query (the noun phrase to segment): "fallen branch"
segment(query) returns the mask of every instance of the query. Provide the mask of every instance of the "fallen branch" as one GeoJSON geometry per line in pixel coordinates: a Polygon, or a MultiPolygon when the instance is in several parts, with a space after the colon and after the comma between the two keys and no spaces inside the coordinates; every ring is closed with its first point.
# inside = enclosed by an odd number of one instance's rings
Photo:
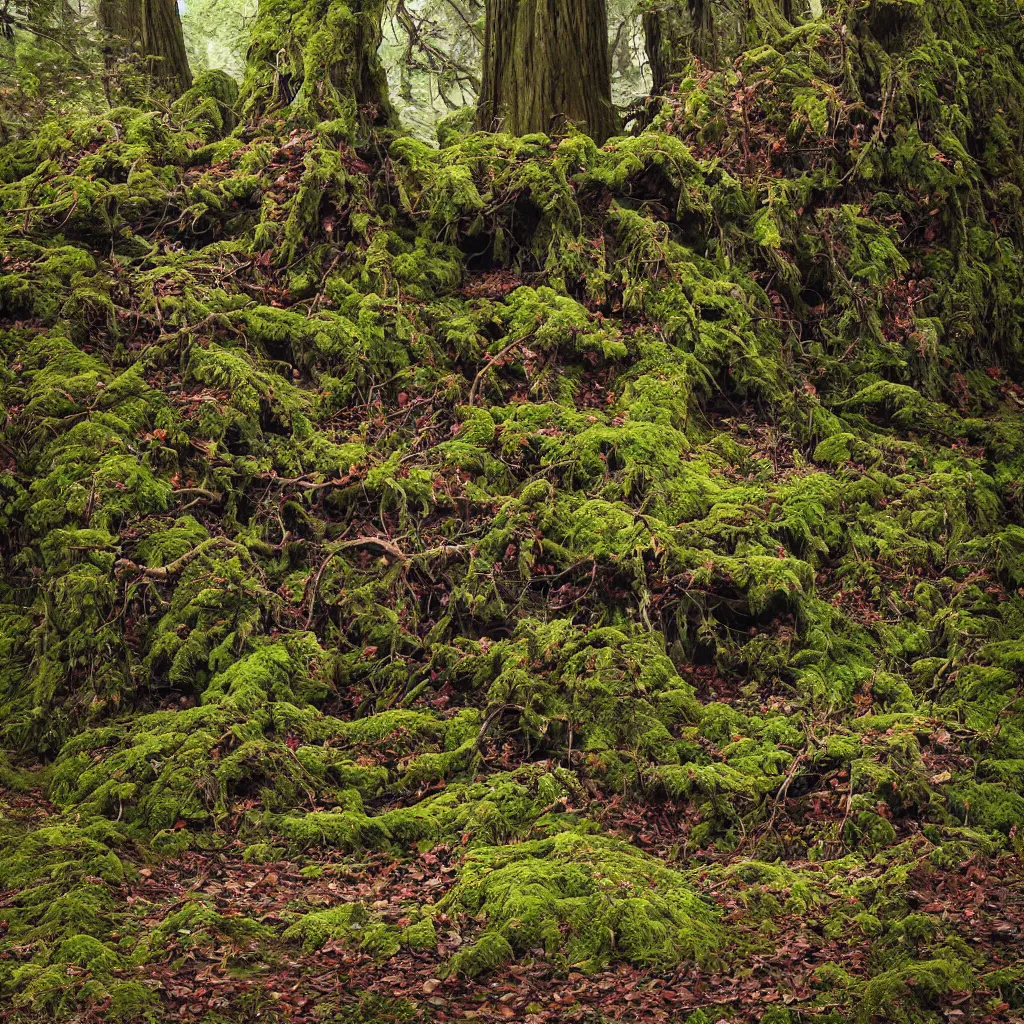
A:
{"type": "Polygon", "coordinates": [[[202,542],[195,548],[164,566],[156,567],[145,567],[123,558],[116,563],[119,568],[141,572],[144,577],[150,579],[165,581],[178,574],[194,561],[200,557],[218,548],[238,549],[248,555],[248,550],[241,544],[225,536],[218,536],[202,542]]]}
{"type": "Polygon", "coordinates": [[[490,728],[496,719],[504,712],[510,710],[514,710],[522,712],[524,709],[518,705],[504,703],[499,705],[490,711],[484,720],[479,731],[475,744],[479,753],[483,756],[483,742],[490,728]]]}
{"type": "Polygon", "coordinates": [[[473,406],[477,391],[484,374],[491,368],[502,358],[518,346],[525,343],[529,338],[524,338],[515,340],[490,357],[476,375],[472,383],[466,405],[473,406]]]}
{"type": "Polygon", "coordinates": [[[305,629],[311,628],[315,607],[315,603],[322,576],[333,558],[344,551],[363,548],[378,549],[398,562],[407,563],[415,559],[424,559],[449,556],[467,550],[467,545],[449,545],[445,544],[420,552],[406,553],[389,540],[379,537],[362,536],[340,542],[326,557],[313,578],[309,609],[305,629]]]}
{"type": "Polygon", "coordinates": [[[771,832],[778,812],[785,800],[790,786],[798,768],[808,757],[808,748],[804,747],[794,758],[773,801],[771,815],[760,835],[766,835],[771,832]]]}
{"type": "Polygon", "coordinates": [[[272,473],[260,474],[259,478],[264,479],[281,486],[293,486],[312,491],[342,487],[362,478],[358,473],[352,472],[341,477],[321,482],[310,481],[304,477],[284,478],[272,473]]]}
{"type": "Polygon", "coordinates": [[[172,494],[177,495],[197,495],[208,499],[214,502],[219,502],[224,498],[221,493],[212,491],[205,488],[197,487],[186,487],[172,490],[172,494]]]}

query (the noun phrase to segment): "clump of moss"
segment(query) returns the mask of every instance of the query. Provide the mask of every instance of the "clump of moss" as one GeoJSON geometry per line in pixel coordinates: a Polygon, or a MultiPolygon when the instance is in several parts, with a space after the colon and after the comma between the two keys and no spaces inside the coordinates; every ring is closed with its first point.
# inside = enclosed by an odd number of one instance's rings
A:
{"type": "Polygon", "coordinates": [[[224,943],[244,949],[265,942],[273,936],[273,929],[243,915],[230,916],[221,914],[212,907],[209,901],[199,898],[189,898],[178,908],[167,914],[160,923],[147,934],[133,955],[134,963],[145,963],[148,959],[165,955],[167,947],[173,942],[174,949],[186,956],[202,948],[220,947],[224,943]]]}
{"type": "Polygon", "coordinates": [[[706,960],[718,946],[722,933],[714,911],[698,897],[676,872],[619,841],[567,831],[547,840],[532,841],[511,847],[479,849],[467,859],[455,888],[438,905],[439,911],[468,915],[484,923],[482,935],[452,958],[450,971],[471,976],[496,967],[517,954],[542,946],[548,956],[570,967],[594,970],[617,958],[639,965],[664,968],[690,958],[706,960]]]}
{"type": "Polygon", "coordinates": [[[329,940],[350,944],[374,956],[389,957],[398,952],[402,941],[402,933],[397,929],[384,923],[373,915],[360,903],[354,902],[329,909],[306,914],[284,932],[284,939],[301,941],[306,951],[320,950],[329,940]]]}
{"type": "MultiPolygon", "coordinates": [[[[818,992],[793,1008],[924,1022],[965,997],[972,1012],[990,990],[1019,1003],[1019,979],[994,943],[972,944],[978,922],[928,909],[934,874],[990,870],[1000,878],[1021,846],[1024,416],[1021,20],[996,3],[840,4],[795,27],[762,5],[728,31],[729,62],[687,63],[635,133],[599,147],[577,130],[557,138],[464,132],[465,111],[439,127],[440,149],[395,133],[374,58],[379,4],[277,1],[261,4],[243,89],[210,72],[170,110],[121,108],[51,120],[0,150],[0,396],[9,414],[0,426],[0,867],[7,893],[0,992],[27,1015],[168,1016],[171,997],[139,982],[155,957],[272,961],[284,931],[200,893],[164,912],[141,944],[134,875],[145,859],[215,857],[233,870],[317,851],[299,877],[319,887],[330,864],[380,851],[407,867],[413,853],[454,883],[439,901],[409,898],[408,920],[378,917],[368,893],[290,922],[290,965],[328,944],[474,976],[544,952],[557,970],[627,963],[649,975],[691,962],[741,972],[794,921],[837,961],[817,970],[818,992]],[[464,939],[453,957],[444,923],[464,939]]],[[[413,1011],[368,1001],[351,1019],[413,1011]]]]}
{"type": "Polygon", "coordinates": [[[525,766],[512,773],[498,773],[480,781],[447,784],[441,792],[407,806],[401,806],[370,815],[361,807],[331,812],[313,812],[300,815],[274,816],[267,821],[275,831],[303,847],[326,845],[353,851],[408,848],[413,845],[428,849],[440,843],[457,842],[473,846],[503,843],[551,830],[556,831],[577,820],[561,813],[581,790],[572,773],[564,770],[547,771],[543,766],[525,766]]]}

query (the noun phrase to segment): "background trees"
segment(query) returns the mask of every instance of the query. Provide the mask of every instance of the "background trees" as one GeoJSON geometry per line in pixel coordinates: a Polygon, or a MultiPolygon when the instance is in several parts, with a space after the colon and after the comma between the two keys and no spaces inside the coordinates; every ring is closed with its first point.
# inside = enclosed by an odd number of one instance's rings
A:
{"type": "MultiPolygon", "coordinates": [[[[438,119],[455,113],[466,124],[473,120],[484,77],[486,0],[388,0],[371,4],[242,0],[185,0],[180,6],[172,0],[87,0],[73,9],[63,0],[31,0],[6,7],[5,33],[0,38],[0,83],[9,89],[0,99],[10,120],[14,101],[64,107],[88,104],[104,94],[109,105],[144,101],[148,92],[171,99],[187,89],[195,75],[206,69],[224,70],[241,84],[249,113],[285,113],[306,121],[342,116],[369,125],[392,124],[397,113],[406,129],[433,141],[438,119]]],[[[514,35],[502,34],[502,46],[521,46],[531,33],[530,66],[555,66],[560,74],[543,82],[527,81],[532,95],[519,104],[524,111],[546,90],[551,94],[552,113],[595,123],[598,134],[607,134],[615,120],[609,101],[623,108],[649,91],[649,75],[640,16],[632,0],[589,1],[575,6],[529,4],[511,23],[505,17],[514,5],[492,6],[493,21],[512,27],[514,35]],[[564,97],[573,67],[585,79],[597,79],[595,112],[588,109],[589,97],[581,97],[582,108],[569,110],[564,97]],[[573,43],[544,38],[543,26],[551,26],[573,43]],[[607,59],[595,43],[603,30],[607,33],[607,59]],[[589,63],[580,60],[582,38],[589,52],[589,63]]],[[[510,90],[516,63],[498,59],[496,46],[488,83],[491,111],[510,90]]]]}
{"type": "Polygon", "coordinates": [[[760,0],[739,4],[726,0],[676,0],[651,7],[643,14],[643,25],[653,93],[662,93],[669,89],[673,80],[679,78],[688,63],[695,58],[708,67],[717,69],[732,61],[744,49],[762,42],[773,43],[812,9],[804,0],[760,0]]]}
{"type": "Polygon", "coordinates": [[[147,95],[161,102],[178,97],[192,85],[192,77],[177,0],[96,0],[72,5],[65,0],[7,0],[0,13],[0,132],[11,133],[21,116],[48,111],[69,112],[104,100],[110,105],[147,102],[147,95]]]}
{"type": "Polygon", "coordinates": [[[284,115],[303,123],[339,118],[363,129],[396,123],[433,142],[438,119],[455,114],[459,122],[518,133],[554,130],[571,120],[602,140],[620,128],[619,110],[627,125],[649,93],[665,94],[693,57],[712,68],[723,66],[750,42],[776,40],[800,15],[799,0],[760,0],[739,6],[729,0],[680,0],[639,6],[632,0],[325,0],[185,0],[144,0],[88,0],[74,10],[63,0],[25,0],[5,6],[0,44],[0,81],[12,86],[2,102],[11,107],[13,95],[45,105],[82,102],[102,87],[109,105],[182,95],[198,71],[217,68],[241,82],[245,110],[250,116],[284,115]]]}

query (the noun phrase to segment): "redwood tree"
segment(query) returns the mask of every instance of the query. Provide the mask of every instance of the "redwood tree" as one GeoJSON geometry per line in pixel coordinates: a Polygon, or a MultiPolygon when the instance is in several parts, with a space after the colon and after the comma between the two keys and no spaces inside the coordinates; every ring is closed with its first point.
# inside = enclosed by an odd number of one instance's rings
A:
{"type": "Polygon", "coordinates": [[[111,64],[119,57],[134,53],[144,58],[148,74],[152,83],[174,96],[180,95],[191,86],[192,78],[186,53],[181,19],[176,0],[100,0],[98,7],[98,18],[111,64]]]}
{"type": "Polygon", "coordinates": [[[148,62],[151,78],[173,94],[178,95],[190,87],[192,79],[187,57],[181,20],[176,0],[144,0],[142,23],[142,50],[148,62]]]}
{"type": "Polygon", "coordinates": [[[722,42],[719,38],[721,27],[717,26],[710,0],[686,0],[686,3],[676,3],[649,10],[643,14],[643,27],[652,80],[652,92],[658,93],[665,92],[673,78],[677,78],[690,57],[696,57],[709,66],[717,67],[722,42]]]}
{"type": "Polygon", "coordinates": [[[478,126],[485,130],[503,130],[518,135],[534,132],[550,133],[571,121],[586,131],[600,144],[617,131],[618,119],[611,101],[611,73],[605,0],[490,0],[487,7],[482,84],[478,105],[478,126]]]}

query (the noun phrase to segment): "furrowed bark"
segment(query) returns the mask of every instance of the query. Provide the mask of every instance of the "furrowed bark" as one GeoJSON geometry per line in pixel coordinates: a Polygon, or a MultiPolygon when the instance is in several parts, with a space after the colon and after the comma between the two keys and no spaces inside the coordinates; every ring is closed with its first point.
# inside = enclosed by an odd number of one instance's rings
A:
{"type": "Polygon", "coordinates": [[[722,69],[745,49],[761,42],[773,42],[792,28],[808,11],[806,0],[751,0],[742,12],[714,0],[684,0],[684,3],[669,3],[646,12],[643,17],[645,44],[652,74],[652,91],[657,94],[667,92],[694,57],[709,68],[722,69]]]}
{"type": "Polygon", "coordinates": [[[501,130],[516,134],[559,131],[566,123],[575,123],[601,144],[618,129],[618,119],[611,101],[611,77],[607,38],[607,17],[604,0],[493,0],[488,8],[485,35],[483,80],[478,106],[478,126],[484,130],[501,130]]]}
{"type": "Polygon", "coordinates": [[[192,77],[186,53],[180,14],[175,0],[101,0],[96,11],[100,29],[103,36],[108,72],[112,72],[119,61],[133,53],[144,58],[150,82],[176,98],[191,87],[192,77]]]}
{"type": "Polygon", "coordinates": [[[176,0],[145,0],[142,22],[142,48],[148,62],[151,80],[176,96],[187,90],[193,82],[186,52],[182,24],[176,0]]]}

